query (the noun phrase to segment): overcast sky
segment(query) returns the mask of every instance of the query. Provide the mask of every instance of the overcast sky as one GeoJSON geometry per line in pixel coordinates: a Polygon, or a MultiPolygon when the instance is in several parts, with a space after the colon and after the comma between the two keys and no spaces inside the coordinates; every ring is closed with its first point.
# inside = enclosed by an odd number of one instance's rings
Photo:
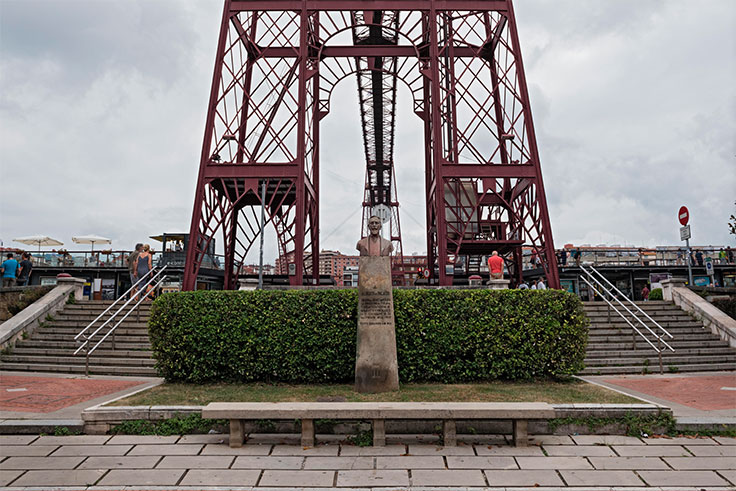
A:
{"type": "MultiPolygon", "coordinates": [[[[71,235],[94,234],[113,238],[113,248],[125,249],[160,232],[188,232],[222,6],[222,0],[173,1],[157,0],[78,1],[0,0],[0,238],[5,246],[20,246],[12,238],[43,233],[62,240],[71,249],[84,248],[71,243],[71,235]]],[[[693,244],[736,245],[725,226],[736,199],[736,0],[517,0],[515,5],[555,243],[659,245],[679,245],[677,210],[683,204],[690,208],[693,244]]],[[[332,101],[332,113],[322,121],[321,246],[352,254],[360,231],[360,207],[365,170],[355,80],[350,78],[338,85],[332,101]]],[[[422,123],[412,112],[408,90],[400,84],[395,158],[405,253],[425,252],[422,123]]],[[[274,236],[267,235],[266,260],[276,257],[274,236]]]]}

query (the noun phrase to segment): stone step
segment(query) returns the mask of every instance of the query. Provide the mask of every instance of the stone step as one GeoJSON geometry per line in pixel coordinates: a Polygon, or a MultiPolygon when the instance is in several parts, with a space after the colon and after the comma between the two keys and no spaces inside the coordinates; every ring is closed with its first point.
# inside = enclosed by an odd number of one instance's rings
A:
{"type": "MultiPolygon", "coordinates": [[[[691,372],[720,371],[729,371],[736,370],[736,362],[732,363],[708,363],[700,364],[678,365],[664,366],[664,373],[691,372]]],[[[586,375],[607,375],[630,374],[642,374],[644,366],[601,366],[599,367],[587,367],[579,374],[586,375]]],[[[659,373],[659,368],[656,363],[654,366],[645,367],[649,373],[659,373]]]]}
{"type": "MultiPolygon", "coordinates": [[[[681,365],[702,364],[711,363],[715,364],[720,363],[736,363],[736,355],[732,354],[724,355],[712,355],[680,356],[671,353],[662,356],[664,365],[681,365]]],[[[658,354],[652,350],[648,356],[643,355],[638,357],[618,358],[585,358],[585,365],[590,367],[599,366],[634,366],[646,364],[643,361],[648,359],[651,365],[658,362],[658,354]]]]}
{"type": "MultiPolygon", "coordinates": [[[[90,325],[91,321],[60,320],[56,319],[52,321],[45,321],[43,326],[54,327],[65,327],[81,329],[90,325]]],[[[137,327],[147,329],[148,325],[146,321],[145,322],[142,317],[140,323],[132,319],[130,320],[127,319],[120,324],[121,326],[125,325],[127,327],[137,327]]],[[[98,327],[104,323],[104,321],[98,321],[93,326],[98,327]]],[[[115,321],[108,323],[108,325],[115,325],[119,319],[115,321]]]]}
{"type": "MultiPolygon", "coordinates": [[[[85,356],[81,353],[76,356],[42,356],[17,354],[14,352],[8,355],[1,355],[0,360],[4,363],[36,364],[71,365],[85,364],[85,356]]],[[[146,366],[154,366],[155,360],[148,358],[113,358],[96,356],[96,351],[90,358],[90,363],[97,365],[131,366],[131,367],[146,366]]]]}
{"type": "MultiPolygon", "coordinates": [[[[674,321],[666,321],[662,322],[656,321],[659,325],[668,330],[678,328],[702,328],[702,324],[689,319],[688,320],[674,321]]],[[[619,328],[630,327],[628,323],[620,319],[618,320],[612,320],[612,322],[602,322],[592,323],[588,326],[590,330],[610,328],[619,328]]],[[[653,329],[657,326],[649,320],[643,320],[644,324],[653,329]]],[[[639,322],[632,319],[631,324],[638,327],[643,325],[639,322]]]]}
{"type": "MultiPolygon", "coordinates": [[[[74,313],[82,313],[84,314],[97,313],[97,315],[106,311],[109,306],[95,306],[75,304],[73,305],[67,305],[63,308],[65,312],[74,313]]],[[[130,304],[124,307],[122,307],[122,303],[115,306],[108,311],[110,313],[114,312],[122,308],[124,311],[130,310],[135,308],[134,304],[130,304]]],[[[150,312],[152,306],[148,304],[142,304],[136,308],[141,312],[150,312]]]]}
{"type": "MultiPolygon", "coordinates": [[[[76,350],[76,346],[64,349],[58,348],[53,348],[49,349],[43,348],[16,346],[11,351],[10,355],[29,356],[53,356],[57,357],[70,356],[74,356],[73,354],[76,350]]],[[[134,358],[143,358],[152,359],[152,352],[148,350],[109,349],[101,347],[108,343],[105,343],[92,354],[97,357],[134,358]]]]}
{"type": "MultiPolygon", "coordinates": [[[[625,343],[627,339],[631,340],[632,336],[631,331],[625,332],[615,335],[589,335],[588,342],[592,344],[598,344],[608,342],[620,343],[621,342],[625,343]]],[[[720,340],[719,337],[709,332],[702,332],[695,334],[689,334],[679,335],[675,338],[680,341],[695,341],[700,340],[713,341],[720,340]]],[[[641,339],[637,334],[636,339],[641,339]]]]}
{"type": "MultiPolygon", "coordinates": [[[[638,322],[635,317],[628,315],[620,316],[613,311],[610,316],[610,321],[608,320],[609,316],[605,313],[596,314],[587,316],[591,324],[596,324],[618,322],[623,323],[627,322],[624,319],[634,322],[638,322]]],[[[663,315],[651,316],[655,321],[661,324],[665,322],[697,322],[687,315],[663,315]]],[[[638,318],[644,322],[651,322],[645,315],[637,315],[638,318]]]]}
{"type": "MultiPolygon", "coordinates": [[[[615,336],[619,335],[624,336],[631,336],[634,331],[629,325],[625,328],[603,329],[589,330],[589,339],[591,338],[605,336],[615,336]]],[[[692,328],[675,328],[665,329],[675,338],[681,338],[682,336],[693,335],[709,335],[714,336],[710,330],[702,327],[694,327],[692,328]]],[[[647,329],[642,326],[636,326],[638,330],[647,336],[647,337],[657,339],[647,329]]],[[[650,329],[655,333],[668,338],[666,335],[657,329],[653,329],[650,325],[650,329]]]]}
{"type": "MultiPolygon", "coordinates": [[[[692,348],[706,348],[710,347],[717,348],[729,347],[728,342],[720,340],[710,340],[684,341],[677,339],[666,339],[669,345],[678,350],[692,348]]],[[[601,350],[609,350],[630,349],[632,345],[629,335],[629,341],[623,340],[620,342],[598,343],[589,343],[587,348],[589,352],[593,352],[601,350]]],[[[650,347],[647,343],[637,336],[637,348],[650,347]]]]}
{"type": "MultiPolygon", "coordinates": [[[[653,350],[647,345],[650,349],[630,350],[632,349],[618,350],[612,350],[608,349],[598,350],[588,350],[586,353],[586,360],[590,359],[603,358],[651,357],[653,350]]],[[[726,347],[720,347],[681,349],[675,348],[675,354],[680,356],[717,355],[729,355],[736,356],[733,349],[726,347]]]]}
{"type": "MultiPolygon", "coordinates": [[[[55,334],[62,334],[70,336],[74,338],[82,329],[70,328],[48,327],[43,327],[34,331],[33,337],[44,336],[55,334]]],[[[116,336],[119,335],[125,335],[148,336],[148,328],[129,328],[123,325],[115,329],[116,336]]],[[[87,330],[86,334],[91,334],[101,326],[95,326],[87,330]]],[[[105,326],[99,333],[105,333],[109,332],[112,326],[105,326]]]]}
{"type": "MultiPolygon", "coordinates": [[[[149,343],[148,335],[134,336],[129,335],[123,336],[118,336],[116,333],[116,342],[135,343],[149,343]]],[[[43,337],[43,340],[48,341],[73,341],[74,335],[71,336],[67,334],[48,334],[43,337]]]]}
{"type": "MultiPolygon", "coordinates": [[[[67,340],[61,341],[54,341],[39,339],[18,340],[16,343],[16,348],[24,347],[48,349],[75,349],[80,345],[68,337],[67,340]]],[[[116,338],[116,348],[126,350],[143,350],[150,351],[151,347],[149,342],[141,343],[121,342],[116,338]]],[[[109,345],[107,341],[98,349],[103,349],[103,347],[109,345]]]]}
{"type": "MultiPolygon", "coordinates": [[[[22,363],[10,363],[0,362],[0,368],[4,371],[20,371],[43,372],[76,373],[85,374],[85,367],[84,362],[80,365],[30,364],[22,363]]],[[[90,374],[101,375],[130,376],[157,376],[157,373],[153,367],[133,366],[118,366],[96,365],[90,365],[89,370],[90,374]]]]}

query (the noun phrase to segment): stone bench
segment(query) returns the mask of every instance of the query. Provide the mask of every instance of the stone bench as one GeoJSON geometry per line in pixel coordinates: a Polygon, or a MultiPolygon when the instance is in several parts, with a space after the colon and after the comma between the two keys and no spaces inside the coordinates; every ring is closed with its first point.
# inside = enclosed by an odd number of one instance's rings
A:
{"type": "Polygon", "coordinates": [[[301,420],[301,444],[305,447],[315,446],[314,421],[320,419],[347,420],[372,420],[374,446],[384,446],[386,441],[385,420],[443,420],[444,445],[456,446],[456,420],[511,420],[513,424],[513,434],[514,444],[518,446],[526,446],[528,441],[527,428],[528,419],[551,419],[555,417],[554,407],[546,403],[467,403],[445,402],[396,402],[326,403],[310,402],[298,403],[288,402],[274,403],[218,402],[207,405],[202,411],[202,417],[208,419],[230,419],[230,447],[241,447],[245,439],[244,428],[244,420],[301,420]]]}

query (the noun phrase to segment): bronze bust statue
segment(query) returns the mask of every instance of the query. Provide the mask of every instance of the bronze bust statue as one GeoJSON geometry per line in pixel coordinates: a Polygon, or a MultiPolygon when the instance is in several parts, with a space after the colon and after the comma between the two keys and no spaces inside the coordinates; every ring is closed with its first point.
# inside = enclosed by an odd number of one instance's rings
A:
{"type": "Polygon", "coordinates": [[[363,238],[357,243],[356,248],[360,253],[360,256],[390,256],[393,250],[393,246],[390,240],[383,239],[380,235],[380,231],[382,226],[380,218],[376,216],[371,216],[368,222],[368,227],[371,234],[367,237],[363,238]]]}

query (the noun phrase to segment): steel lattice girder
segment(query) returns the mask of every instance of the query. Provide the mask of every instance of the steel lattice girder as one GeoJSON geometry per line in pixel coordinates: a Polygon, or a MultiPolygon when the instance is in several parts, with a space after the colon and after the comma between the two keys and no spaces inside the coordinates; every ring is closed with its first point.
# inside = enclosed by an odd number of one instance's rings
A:
{"type": "MultiPolygon", "coordinates": [[[[280,255],[295,266],[291,284],[301,284],[306,277],[317,278],[319,214],[319,123],[330,111],[330,97],[336,84],[351,75],[377,71],[361,89],[363,98],[371,97],[371,116],[363,119],[368,170],[393,176],[393,161],[386,163],[386,117],[381,118],[382,132],[376,134],[377,109],[395,114],[394,102],[375,92],[387,80],[405,83],[412,95],[414,111],[424,123],[428,261],[431,274],[440,285],[452,283],[451,266],[466,258],[469,266],[496,249],[507,258],[513,278],[521,279],[521,246],[535,248],[551,286],[559,286],[554,249],[512,1],[430,0],[415,1],[327,0],[283,1],[227,0],[224,9],[207,118],[191,230],[186,269],[184,288],[193,288],[211,236],[224,234],[226,287],[233,287],[239,265],[259,232],[248,209],[260,207],[259,182],[268,182],[265,204],[269,222],[277,231],[280,255]],[[369,35],[356,44],[353,33],[366,29],[369,35]],[[394,28],[372,19],[395,19],[394,28]],[[377,57],[397,62],[376,64],[377,57]],[[390,30],[395,44],[385,42],[390,30]]],[[[368,199],[387,198],[387,191],[375,188],[368,199]]]]}

